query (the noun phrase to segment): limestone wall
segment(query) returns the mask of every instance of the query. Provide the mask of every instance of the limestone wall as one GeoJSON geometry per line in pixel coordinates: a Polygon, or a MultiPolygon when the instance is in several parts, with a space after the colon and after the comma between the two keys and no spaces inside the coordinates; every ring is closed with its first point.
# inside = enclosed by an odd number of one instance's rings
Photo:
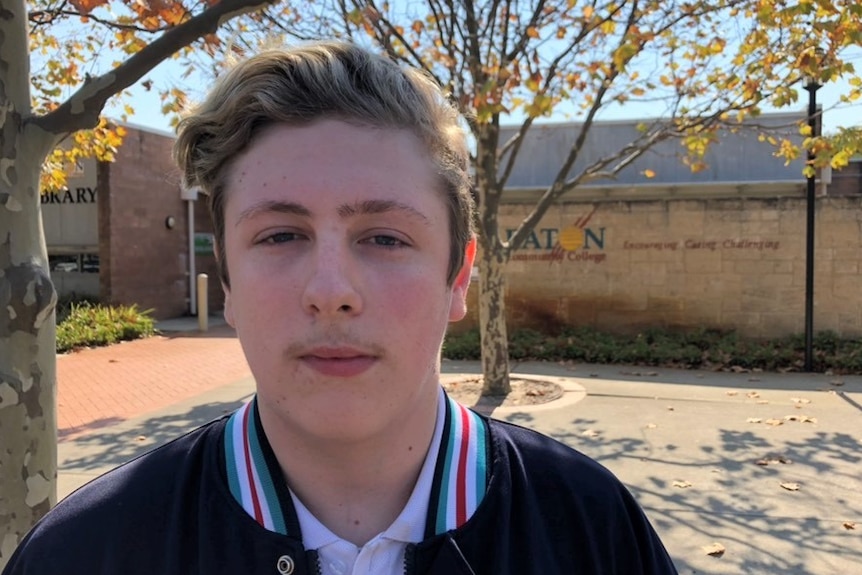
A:
{"type": "MultiPolygon", "coordinates": [[[[805,239],[805,198],[784,198],[623,201],[560,204],[551,210],[537,227],[533,238],[508,264],[507,306],[510,326],[587,325],[618,332],[630,332],[652,326],[673,328],[728,327],[752,337],[771,337],[804,331],[805,239]]],[[[844,335],[862,335],[862,196],[821,198],[817,200],[815,270],[815,331],[830,329],[844,335]]],[[[514,204],[502,207],[502,222],[513,229],[527,213],[529,206],[514,204]]],[[[459,329],[476,324],[475,285],[471,290],[471,315],[459,329]]]]}

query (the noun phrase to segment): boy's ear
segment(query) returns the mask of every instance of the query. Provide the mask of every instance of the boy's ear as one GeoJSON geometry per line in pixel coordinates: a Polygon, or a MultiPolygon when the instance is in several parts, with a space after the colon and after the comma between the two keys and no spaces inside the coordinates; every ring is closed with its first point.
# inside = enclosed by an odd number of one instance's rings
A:
{"type": "Polygon", "coordinates": [[[464,261],[461,268],[452,285],[452,295],[450,305],[449,320],[453,322],[461,320],[466,314],[467,307],[466,300],[477,250],[477,239],[473,235],[465,247],[464,261]]]}

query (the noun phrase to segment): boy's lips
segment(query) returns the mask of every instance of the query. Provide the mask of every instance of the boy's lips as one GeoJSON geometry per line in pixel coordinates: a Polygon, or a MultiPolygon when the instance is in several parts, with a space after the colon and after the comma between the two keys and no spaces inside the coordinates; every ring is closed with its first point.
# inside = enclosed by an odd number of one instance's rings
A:
{"type": "Polygon", "coordinates": [[[331,377],[355,377],[369,369],[377,360],[376,356],[366,351],[350,347],[320,347],[307,350],[298,357],[307,366],[323,375],[331,377]]]}

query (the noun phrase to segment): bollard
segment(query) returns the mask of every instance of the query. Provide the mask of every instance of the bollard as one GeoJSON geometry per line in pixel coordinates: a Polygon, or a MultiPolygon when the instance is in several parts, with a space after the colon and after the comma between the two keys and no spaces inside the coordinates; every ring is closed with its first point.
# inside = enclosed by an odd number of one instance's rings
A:
{"type": "Polygon", "coordinates": [[[207,274],[202,273],[197,275],[197,311],[199,331],[204,332],[208,330],[208,291],[207,286],[208,282],[208,278],[207,274]]]}

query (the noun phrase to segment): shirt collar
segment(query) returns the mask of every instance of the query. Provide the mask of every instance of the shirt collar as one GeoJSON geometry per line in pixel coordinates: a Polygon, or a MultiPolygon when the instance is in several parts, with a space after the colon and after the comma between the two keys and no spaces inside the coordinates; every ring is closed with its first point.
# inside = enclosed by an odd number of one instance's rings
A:
{"type": "MultiPolygon", "coordinates": [[[[437,416],[431,443],[416,484],[405,507],[393,523],[382,535],[397,541],[413,542],[460,527],[471,517],[484,497],[490,475],[488,430],[487,423],[482,417],[462,406],[447,396],[441,387],[439,393],[437,416]]],[[[305,549],[316,549],[338,538],[315,518],[290,490],[260,423],[255,398],[232,415],[225,428],[224,443],[228,484],[235,499],[251,517],[268,530],[302,538],[305,549]]]]}

